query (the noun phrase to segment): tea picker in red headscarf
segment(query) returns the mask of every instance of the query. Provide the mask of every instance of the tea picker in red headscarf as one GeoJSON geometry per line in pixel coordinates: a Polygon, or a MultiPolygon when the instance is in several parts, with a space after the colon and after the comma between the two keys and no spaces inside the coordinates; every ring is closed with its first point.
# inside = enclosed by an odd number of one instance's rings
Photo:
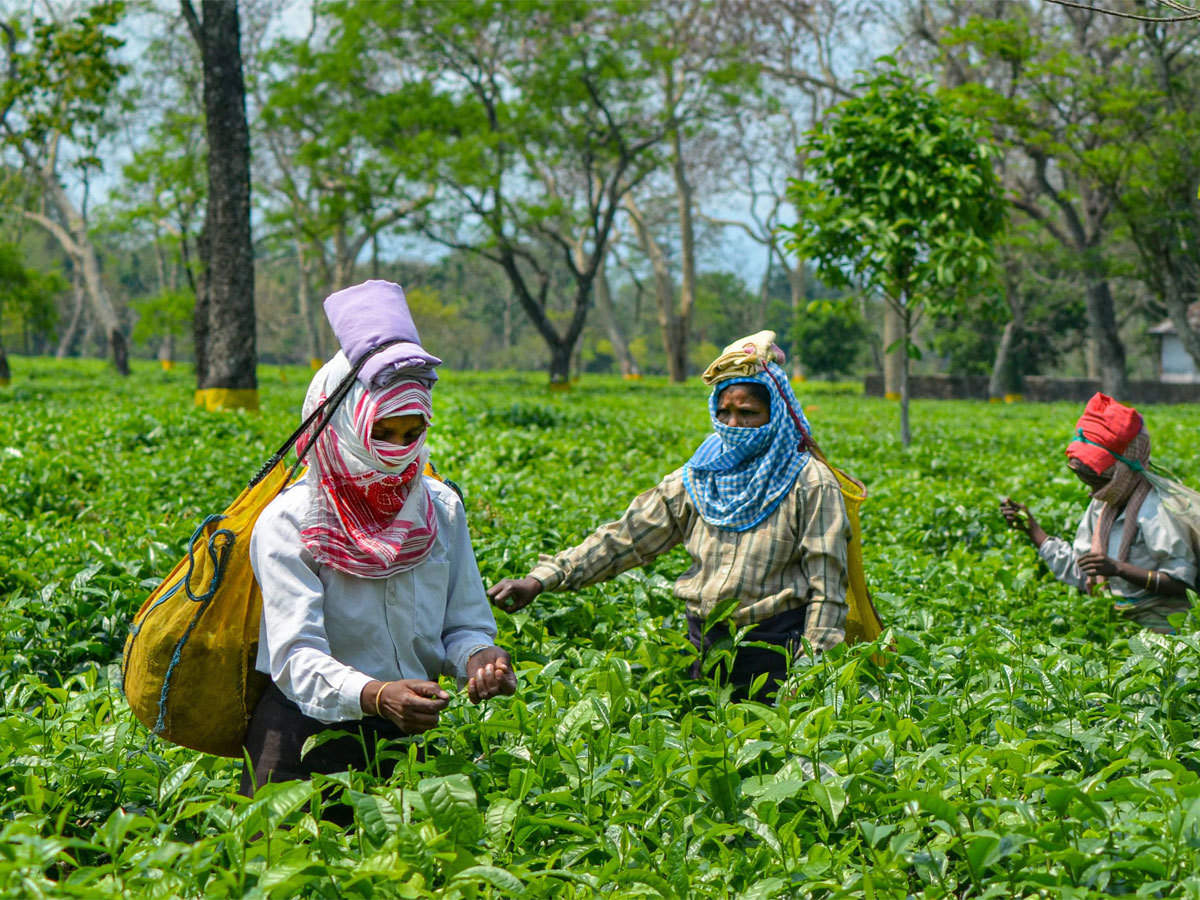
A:
{"type": "Polygon", "coordinates": [[[1150,438],[1139,412],[1097,392],[1088,403],[1066,450],[1069,468],[1091,491],[1091,500],[1072,542],[1047,535],[1025,506],[1005,497],[1000,510],[1010,526],[1027,534],[1056,578],[1089,594],[1105,583],[1113,596],[1115,611],[1144,627],[1162,633],[1173,633],[1168,616],[1189,610],[1188,589],[1195,586],[1197,575],[1197,551],[1200,535],[1200,495],[1151,468],[1150,438]]]}
{"type": "Polygon", "coordinates": [[[428,457],[426,436],[433,419],[431,393],[439,361],[422,348],[399,284],[370,281],[335,293],[325,301],[325,310],[343,349],[314,376],[302,409],[304,420],[346,380],[354,363],[367,359],[307,456],[308,472],[265,507],[254,528],[249,555],[264,598],[257,667],[272,679],[252,718],[245,744],[250,767],[242,779],[244,794],[263,784],[344,770],[375,768],[377,742],[422,733],[435,725],[450,696],[436,681],[442,675],[457,677],[473,702],[517,690],[509,654],[494,645],[496,627],[472,550],[462,501],[450,487],[423,474],[428,457]],[[302,754],[306,738],[333,728],[348,734],[302,754]]]}

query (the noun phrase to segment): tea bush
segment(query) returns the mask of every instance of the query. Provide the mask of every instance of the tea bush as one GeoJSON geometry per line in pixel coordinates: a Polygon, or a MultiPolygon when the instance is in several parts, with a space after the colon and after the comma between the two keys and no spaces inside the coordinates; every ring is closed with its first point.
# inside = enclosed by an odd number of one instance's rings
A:
{"type": "MultiPolygon", "coordinates": [[[[119,691],[119,654],[131,614],[179,555],[197,520],[221,509],[294,425],[308,375],[300,369],[264,367],[261,414],[207,414],[190,408],[190,376],[139,366],[123,381],[97,363],[16,360],[14,386],[0,392],[0,683],[0,895],[18,897],[819,897],[1200,896],[1200,635],[1190,619],[1175,637],[1141,633],[1115,618],[1101,598],[1085,598],[1053,582],[1026,541],[1006,530],[995,506],[1005,493],[1029,501],[1049,530],[1071,535],[1086,498],[1062,462],[1076,407],[914,402],[915,442],[907,453],[897,446],[895,406],[839,386],[797,385],[826,455],[868,482],[864,521],[867,576],[889,631],[880,645],[838,649],[797,667],[789,694],[776,705],[731,702],[721,688],[684,677],[691,655],[670,583],[687,565],[682,551],[580,594],[546,595],[514,617],[497,611],[502,642],[514,650],[522,691],[477,708],[457,698],[430,735],[424,760],[405,744],[392,779],[356,772],[268,788],[248,802],[234,793],[241,765],[161,743],[133,719],[119,691]],[[344,831],[319,818],[323,789],[354,808],[356,826],[344,831]]],[[[590,378],[567,394],[548,393],[539,378],[446,372],[437,389],[431,447],[440,470],[462,485],[484,580],[523,574],[537,557],[573,542],[686,459],[708,430],[704,388],[590,378]]],[[[1196,409],[1146,409],[1158,459],[1197,485],[1196,409]]]]}

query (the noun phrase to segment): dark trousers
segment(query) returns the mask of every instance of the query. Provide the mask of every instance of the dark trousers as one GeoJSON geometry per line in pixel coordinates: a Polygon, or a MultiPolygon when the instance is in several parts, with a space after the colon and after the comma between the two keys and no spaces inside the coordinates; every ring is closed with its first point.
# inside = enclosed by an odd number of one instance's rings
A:
{"type": "MultiPolygon", "coordinates": [[[[786,676],[790,657],[802,646],[801,641],[804,632],[807,610],[807,606],[798,609],[789,610],[754,625],[744,639],[769,644],[786,649],[786,654],[773,649],[741,645],[736,651],[731,667],[719,664],[720,679],[734,686],[734,699],[747,699],[752,682],[762,673],[767,673],[767,679],[758,695],[754,699],[763,699],[767,693],[775,691],[786,676]]],[[[730,629],[726,622],[717,623],[705,634],[703,618],[688,615],[688,637],[700,654],[693,664],[691,673],[694,678],[702,677],[704,660],[713,646],[721,640],[731,641],[730,629]]]]}
{"type": "MultiPolygon", "coordinates": [[[[381,742],[405,737],[406,733],[392,722],[380,717],[365,717],[361,720],[335,723],[324,723],[303,714],[294,702],[285,697],[275,684],[271,683],[256,707],[244,742],[250,765],[244,767],[239,792],[251,797],[256,789],[267,783],[309,779],[315,773],[326,774],[353,769],[360,771],[377,771],[382,778],[390,777],[395,766],[394,758],[379,758],[378,747],[381,742]],[[328,731],[344,731],[346,736],[323,742],[301,758],[301,752],[307,738],[328,731]]],[[[342,806],[328,806],[324,817],[340,824],[349,824],[353,817],[349,809],[342,806]]]]}

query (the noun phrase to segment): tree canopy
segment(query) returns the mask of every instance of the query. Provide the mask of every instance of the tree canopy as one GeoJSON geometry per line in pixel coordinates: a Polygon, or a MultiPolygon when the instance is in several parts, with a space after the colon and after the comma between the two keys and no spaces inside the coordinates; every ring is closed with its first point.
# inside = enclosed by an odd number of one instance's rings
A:
{"type": "MultiPolygon", "coordinates": [[[[808,180],[792,182],[792,197],[801,215],[792,246],[815,264],[823,280],[879,295],[896,311],[904,326],[900,346],[888,350],[901,353],[903,370],[907,374],[912,332],[927,307],[941,314],[961,304],[992,271],[992,241],[1004,224],[1005,206],[991,165],[995,153],[980,139],[979,130],[947,101],[893,68],[860,85],[856,96],[837,105],[826,120],[810,133],[803,147],[808,159],[808,180]]],[[[901,383],[901,441],[909,444],[907,377],[901,383]]]]}

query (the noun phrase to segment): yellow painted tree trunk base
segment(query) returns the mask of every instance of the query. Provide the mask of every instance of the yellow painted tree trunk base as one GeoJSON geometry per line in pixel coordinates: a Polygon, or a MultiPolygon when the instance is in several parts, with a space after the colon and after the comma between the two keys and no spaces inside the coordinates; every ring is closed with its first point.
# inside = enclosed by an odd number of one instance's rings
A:
{"type": "Polygon", "coordinates": [[[253,411],[259,411],[258,389],[237,389],[211,388],[197,390],[195,394],[195,405],[210,411],[237,409],[243,409],[253,411]]]}

